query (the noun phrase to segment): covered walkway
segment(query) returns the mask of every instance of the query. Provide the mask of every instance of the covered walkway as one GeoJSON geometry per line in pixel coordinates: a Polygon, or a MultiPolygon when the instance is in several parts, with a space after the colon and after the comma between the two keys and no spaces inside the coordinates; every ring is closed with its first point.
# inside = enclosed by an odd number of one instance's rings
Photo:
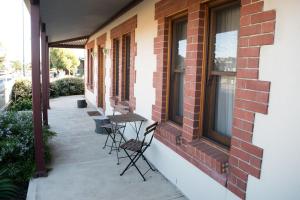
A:
{"type": "MultiPolygon", "coordinates": [[[[76,108],[76,100],[83,97],[79,96],[71,96],[54,99],[50,101],[51,109],[49,112],[49,123],[52,130],[58,133],[56,137],[51,141],[53,159],[51,167],[52,169],[46,178],[33,179],[30,183],[27,200],[97,200],[127,200],[144,200],[173,200],[171,199],[181,200],[186,199],[181,193],[158,172],[150,172],[146,175],[147,181],[143,182],[137,171],[133,168],[128,171],[124,176],[120,177],[119,174],[129,161],[125,159],[121,160],[120,166],[116,165],[116,156],[113,152],[110,156],[107,149],[103,151],[102,147],[106,136],[94,133],[95,127],[93,117],[88,116],[87,111],[96,109],[90,106],[86,109],[80,109],[76,108]]],[[[142,161],[141,163],[142,169],[146,167],[142,161]]]]}

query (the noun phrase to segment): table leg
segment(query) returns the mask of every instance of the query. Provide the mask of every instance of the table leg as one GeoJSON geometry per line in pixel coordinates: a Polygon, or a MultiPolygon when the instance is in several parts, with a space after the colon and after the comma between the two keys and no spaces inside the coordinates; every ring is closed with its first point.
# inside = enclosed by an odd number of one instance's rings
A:
{"type": "Polygon", "coordinates": [[[137,131],[137,140],[139,140],[139,135],[143,121],[140,121],[140,123],[139,127],[137,131]]]}
{"type": "Polygon", "coordinates": [[[109,139],[110,135],[109,137],[110,133],[107,129],[108,128],[104,128],[107,133],[107,135],[105,143],[103,147],[104,150],[107,145],[108,137],[109,139]]]}
{"type": "Polygon", "coordinates": [[[111,148],[109,154],[113,153],[112,152],[112,149],[115,148],[116,148],[115,134],[116,133],[112,133],[115,135],[111,136],[112,141],[111,148]],[[114,148],[114,146],[115,146],[115,147],[114,148]]]}

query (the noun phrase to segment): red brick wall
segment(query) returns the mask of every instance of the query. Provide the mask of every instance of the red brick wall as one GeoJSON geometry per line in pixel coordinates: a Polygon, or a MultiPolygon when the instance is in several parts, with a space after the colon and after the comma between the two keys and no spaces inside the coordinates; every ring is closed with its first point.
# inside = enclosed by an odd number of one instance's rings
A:
{"type": "Polygon", "coordinates": [[[172,149],[184,158],[223,185],[242,199],[246,199],[246,194],[248,174],[258,178],[260,177],[263,149],[252,144],[252,139],[255,117],[255,113],[267,114],[270,88],[270,82],[263,81],[259,80],[259,67],[260,47],[264,45],[270,45],[274,43],[275,20],[276,14],[274,10],[270,11],[263,11],[264,0],[241,0],[240,32],[238,52],[237,81],[234,112],[233,132],[230,150],[229,151],[217,145],[211,143],[202,138],[201,133],[202,117],[203,111],[201,108],[201,94],[205,92],[201,86],[205,80],[201,80],[203,76],[201,74],[205,59],[205,48],[204,39],[206,18],[205,17],[205,5],[200,3],[200,0],[162,0],[155,4],[155,18],[158,23],[158,29],[157,36],[154,40],[154,52],[157,56],[157,68],[153,75],[153,85],[156,90],[156,96],[152,111],[152,116],[153,120],[162,122],[156,134],[156,138],[172,149]],[[168,17],[185,10],[188,14],[188,30],[187,51],[184,90],[184,111],[183,126],[179,127],[169,123],[167,119],[167,84],[168,69],[167,65],[168,53],[168,34],[169,24],[168,17]]]}
{"type": "MultiPolygon", "coordinates": [[[[130,93],[129,102],[128,102],[131,110],[135,110],[136,104],[136,99],[134,95],[134,85],[136,81],[135,73],[136,75],[135,66],[135,60],[137,45],[135,41],[135,30],[137,27],[137,16],[134,16],[111,30],[112,49],[111,52],[115,51],[113,50],[114,46],[113,43],[114,39],[119,39],[119,84],[119,96],[113,98],[117,98],[120,101],[122,101],[124,97],[124,93],[123,95],[124,89],[124,78],[123,73],[125,66],[123,62],[124,53],[123,52],[123,35],[128,34],[130,34],[131,38],[131,42],[130,63],[130,93]]],[[[113,64],[115,62],[112,62],[111,73],[111,77],[114,77],[114,73],[113,64]]],[[[114,90],[113,92],[114,87],[111,87],[111,95],[115,94],[114,90]]],[[[114,61],[113,54],[114,53],[111,53],[112,59],[110,60],[114,61]]],[[[112,86],[114,85],[114,81],[112,78],[112,86]]]]}
{"type": "Polygon", "coordinates": [[[263,11],[264,4],[264,0],[242,0],[240,23],[240,31],[238,55],[237,78],[237,85],[235,101],[233,129],[233,134],[230,151],[230,157],[229,161],[230,169],[228,185],[229,189],[240,197],[245,198],[247,186],[248,174],[260,179],[261,168],[263,153],[263,149],[252,144],[252,140],[255,118],[255,113],[268,114],[268,107],[270,87],[270,82],[259,80],[260,52],[261,46],[266,45],[272,45],[274,41],[276,10],[263,11]]]}
{"type": "MultiPolygon", "coordinates": [[[[94,71],[93,64],[94,64],[93,61],[94,61],[92,58],[92,62],[89,57],[89,53],[87,53],[88,60],[87,65],[87,73],[88,73],[86,81],[87,89],[88,87],[89,91],[93,93],[94,91],[94,76],[93,69],[94,71]]],[[[95,42],[94,40],[86,44],[86,47],[85,47],[87,51],[88,51],[94,48],[95,42]]]]}
{"type": "Polygon", "coordinates": [[[184,90],[185,94],[184,105],[184,112],[182,132],[182,139],[188,142],[198,137],[196,136],[199,129],[200,107],[199,103],[200,101],[200,89],[202,57],[202,51],[198,51],[203,49],[203,40],[204,28],[200,26],[204,24],[204,12],[203,7],[200,7],[200,1],[190,0],[165,0],[157,3],[156,6],[155,18],[158,22],[158,35],[155,39],[155,48],[154,52],[157,56],[157,70],[154,74],[153,79],[154,88],[156,88],[156,101],[153,107],[153,120],[163,122],[167,122],[167,97],[166,99],[167,91],[167,74],[168,69],[167,65],[168,53],[168,43],[169,21],[164,17],[173,15],[181,11],[188,10],[188,28],[187,51],[185,75],[184,90]]]}

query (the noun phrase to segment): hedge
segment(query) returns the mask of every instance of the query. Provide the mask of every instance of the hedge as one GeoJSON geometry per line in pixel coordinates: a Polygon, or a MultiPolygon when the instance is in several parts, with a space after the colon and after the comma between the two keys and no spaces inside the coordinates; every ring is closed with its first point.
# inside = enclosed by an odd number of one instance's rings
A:
{"type": "Polygon", "coordinates": [[[84,94],[84,83],[83,79],[79,78],[63,78],[50,83],[50,97],[68,96],[71,95],[79,95],[84,94]]]}
{"type": "MultiPolygon", "coordinates": [[[[9,111],[20,111],[31,110],[32,108],[32,88],[31,81],[27,80],[17,80],[14,85],[12,89],[11,98],[11,102],[8,108],[9,111]]],[[[84,83],[83,79],[79,78],[67,77],[69,78],[66,78],[60,79],[50,83],[50,97],[68,96],[71,95],[79,95],[84,94],[84,83]]]]}
{"type": "Polygon", "coordinates": [[[32,86],[31,81],[27,80],[17,80],[14,84],[12,88],[11,97],[11,101],[13,102],[17,102],[19,100],[28,99],[32,99],[32,86]]]}

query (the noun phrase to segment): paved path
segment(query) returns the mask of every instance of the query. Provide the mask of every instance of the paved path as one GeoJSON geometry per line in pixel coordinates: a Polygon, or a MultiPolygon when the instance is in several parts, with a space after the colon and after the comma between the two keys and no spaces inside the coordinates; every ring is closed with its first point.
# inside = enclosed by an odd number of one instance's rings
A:
{"type": "MultiPolygon", "coordinates": [[[[172,199],[181,200],[187,199],[182,194],[159,173],[150,171],[146,175],[147,181],[143,182],[137,171],[133,168],[129,169],[121,178],[119,175],[129,161],[125,159],[121,160],[121,164],[117,167],[115,153],[108,155],[108,149],[104,150],[102,148],[106,136],[94,133],[95,127],[93,117],[88,116],[86,111],[96,109],[90,106],[86,109],[76,109],[76,100],[82,96],[72,96],[70,97],[63,97],[51,100],[51,109],[49,112],[49,122],[51,129],[58,133],[56,137],[52,139],[51,144],[53,155],[52,169],[47,178],[42,178],[31,180],[27,200],[174,200],[172,199]]],[[[140,162],[141,169],[146,169],[144,163],[140,162]]]]}

